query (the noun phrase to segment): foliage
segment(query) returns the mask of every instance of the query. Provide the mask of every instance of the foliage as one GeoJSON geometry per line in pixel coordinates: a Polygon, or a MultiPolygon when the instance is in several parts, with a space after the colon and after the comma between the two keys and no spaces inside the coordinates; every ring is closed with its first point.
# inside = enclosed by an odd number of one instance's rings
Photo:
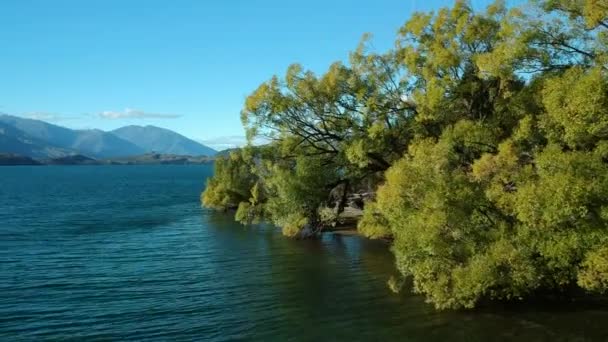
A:
{"type": "Polygon", "coordinates": [[[233,151],[227,156],[218,157],[215,161],[215,175],[207,180],[206,188],[201,197],[201,201],[205,206],[221,210],[233,209],[238,207],[240,203],[248,200],[250,192],[256,181],[256,177],[252,172],[252,165],[251,158],[247,158],[241,151],[233,151]]]}
{"type": "Polygon", "coordinates": [[[282,227],[285,235],[290,236],[297,236],[306,226],[313,233],[320,229],[319,209],[326,203],[328,190],[338,177],[329,170],[324,169],[321,158],[300,157],[296,158],[291,168],[280,164],[272,164],[269,176],[264,180],[270,195],[266,207],[271,219],[277,226],[282,227]]]}
{"type": "Polygon", "coordinates": [[[282,228],[287,236],[315,235],[340,217],[349,193],[375,191],[375,201],[367,202],[357,227],[363,235],[374,238],[392,236],[396,265],[403,278],[390,280],[391,287],[397,289],[409,277],[415,290],[440,309],[473,307],[483,299],[521,299],[541,289],[559,290],[575,286],[593,292],[608,292],[608,151],[608,4],[602,0],[535,0],[529,7],[507,8],[500,0],[483,12],[474,12],[464,0],[434,13],[417,13],[400,28],[394,49],[381,54],[369,52],[365,41],[351,54],[348,65],[336,63],[320,76],[293,64],[283,78],[273,77],[248,96],[241,116],[249,137],[265,136],[273,142],[263,147],[244,149],[241,155],[216,162],[216,172],[203,196],[204,204],[219,208],[240,206],[236,218],[244,223],[264,217],[282,228]]]}
{"type": "Polygon", "coordinates": [[[366,207],[361,218],[358,222],[357,227],[359,233],[366,237],[374,239],[390,237],[391,236],[391,232],[388,221],[386,219],[377,207],[377,204],[374,202],[370,202],[366,207]]]}
{"type": "Polygon", "coordinates": [[[578,277],[578,283],[581,287],[596,291],[605,293],[608,289],[608,248],[604,247],[599,248],[588,252],[582,265],[582,268],[578,277]]]}

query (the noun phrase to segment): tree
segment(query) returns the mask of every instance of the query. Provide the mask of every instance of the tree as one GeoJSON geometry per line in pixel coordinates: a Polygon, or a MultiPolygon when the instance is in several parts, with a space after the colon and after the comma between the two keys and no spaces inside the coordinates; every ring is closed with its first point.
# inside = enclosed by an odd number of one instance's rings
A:
{"type": "Polygon", "coordinates": [[[201,200],[202,204],[208,207],[220,210],[236,209],[241,203],[249,200],[251,190],[257,181],[256,175],[252,172],[253,164],[252,158],[247,156],[242,150],[231,151],[228,156],[223,156],[216,158],[214,165],[214,176],[208,179],[205,190],[201,195],[201,200]]]}
{"type": "Polygon", "coordinates": [[[284,229],[287,235],[296,236],[305,228],[315,234],[321,231],[329,222],[321,218],[319,213],[332,206],[336,219],[344,209],[348,193],[363,183],[378,179],[377,175],[385,171],[393,161],[401,156],[414,133],[413,120],[416,108],[402,96],[409,84],[399,81],[400,70],[396,54],[391,52],[383,55],[366,53],[365,41],[352,53],[349,68],[340,63],[333,64],[326,73],[319,77],[297,65],[291,65],[283,79],[275,77],[263,84],[247,98],[242,115],[242,120],[250,140],[260,135],[272,140],[273,155],[267,155],[257,172],[268,195],[264,213],[284,229]]]}
{"type": "Polygon", "coordinates": [[[562,289],[577,285],[585,289],[601,292],[608,290],[606,267],[608,163],[606,157],[606,71],[603,62],[604,16],[582,17],[580,9],[599,2],[552,2],[540,2],[541,9],[560,12],[554,21],[531,20],[516,9],[508,13],[500,6],[491,6],[485,16],[473,14],[463,2],[449,10],[442,10],[436,15],[416,15],[402,30],[410,45],[404,46],[403,55],[410,70],[419,70],[414,98],[420,114],[417,119],[432,123],[435,129],[413,141],[406,155],[387,171],[385,184],[379,188],[377,203],[372,209],[385,220],[395,239],[393,250],[401,273],[413,279],[415,291],[423,294],[438,308],[474,307],[481,298],[510,299],[524,297],[539,289],[562,289]]]}
{"type": "Polygon", "coordinates": [[[600,293],[608,291],[608,66],[608,6],[604,0],[534,0],[533,7],[508,9],[499,1],[477,14],[465,0],[435,13],[416,13],[400,29],[394,49],[382,54],[367,51],[365,41],[351,54],[349,64],[335,63],[320,77],[294,64],[283,78],[272,77],[247,98],[241,117],[250,139],[262,135],[273,141],[266,146],[244,149],[240,155],[219,162],[203,198],[206,204],[220,208],[239,206],[237,220],[247,222],[263,217],[281,227],[287,236],[316,235],[343,211],[348,195],[366,186],[376,191],[376,200],[366,204],[357,228],[370,238],[392,237],[396,264],[403,278],[412,278],[415,290],[440,309],[474,307],[482,299],[521,299],[540,290],[561,290],[574,287],[600,293]]]}

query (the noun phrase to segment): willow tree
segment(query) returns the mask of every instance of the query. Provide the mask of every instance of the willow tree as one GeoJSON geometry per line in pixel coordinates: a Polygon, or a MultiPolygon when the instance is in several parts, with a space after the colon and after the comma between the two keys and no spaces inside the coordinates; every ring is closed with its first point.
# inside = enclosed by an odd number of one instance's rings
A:
{"type": "Polygon", "coordinates": [[[380,187],[377,200],[365,217],[375,217],[371,224],[380,224],[393,235],[397,267],[405,277],[412,277],[415,291],[423,294],[438,308],[474,307],[482,298],[520,299],[542,289],[562,290],[578,286],[584,289],[601,292],[608,291],[608,163],[606,156],[608,101],[605,55],[606,5],[603,1],[539,1],[537,10],[545,17],[529,17],[519,9],[508,10],[499,3],[489,7],[485,14],[475,14],[464,1],[434,14],[416,14],[401,30],[398,48],[409,73],[415,75],[416,84],[412,97],[418,109],[416,120],[429,129],[411,142],[407,153],[387,171],[385,184],[380,187]]]}
{"type": "Polygon", "coordinates": [[[336,216],[341,213],[346,203],[347,194],[367,180],[375,179],[390,167],[391,163],[402,155],[415,131],[412,123],[417,109],[404,96],[409,85],[400,78],[401,69],[395,53],[379,54],[365,53],[365,45],[361,44],[359,48],[351,54],[350,66],[334,63],[325,74],[318,76],[298,65],[291,65],[283,79],[275,77],[264,83],[248,97],[242,115],[242,120],[250,139],[261,136],[271,140],[274,154],[264,159],[257,172],[268,195],[264,213],[282,228],[286,234],[291,236],[298,235],[302,230],[320,232],[327,223],[324,208],[332,208],[336,216]]]}
{"type": "Polygon", "coordinates": [[[272,77],[248,97],[241,116],[249,138],[264,136],[273,142],[262,148],[248,148],[216,165],[216,173],[202,199],[221,208],[239,206],[236,218],[245,223],[263,217],[283,228],[285,235],[319,234],[327,224],[328,212],[338,216],[344,207],[347,194],[365,185],[377,190],[375,202],[367,203],[358,228],[369,237],[392,236],[397,268],[405,278],[412,278],[415,289],[440,309],[473,307],[482,299],[521,299],[542,289],[561,290],[575,288],[598,292],[608,292],[608,16],[608,6],[604,0],[546,0],[521,8],[507,8],[499,1],[478,14],[464,1],[434,13],[416,13],[400,29],[394,49],[385,53],[369,53],[363,44],[351,54],[348,65],[336,63],[320,76],[297,65],[291,66],[284,77],[272,77]]]}
{"type": "Polygon", "coordinates": [[[201,195],[201,200],[202,204],[208,207],[220,210],[236,209],[241,203],[249,200],[251,190],[258,179],[253,172],[254,163],[251,157],[239,150],[231,151],[227,156],[222,156],[215,159],[214,168],[214,176],[208,179],[205,190],[201,195]]]}

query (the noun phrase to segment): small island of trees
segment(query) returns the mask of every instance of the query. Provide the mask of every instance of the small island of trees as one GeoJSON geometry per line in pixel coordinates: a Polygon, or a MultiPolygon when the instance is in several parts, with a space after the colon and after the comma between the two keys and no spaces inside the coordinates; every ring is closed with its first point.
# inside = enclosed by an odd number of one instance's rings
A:
{"type": "Polygon", "coordinates": [[[404,279],[411,279],[414,291],[423,295],[439,309],[473,308],[484,299],[509,300],[526,298],[541,290],[579,289],[592,293],[608,292],[608,4],[605,0],[541,0],[513,9],[498,1],[479,14],[464,0],[434,13],[415,13],[400,29],[393,49],[382,53],[369,51],[366,36],[345,63],[334,63],[322,76],[293,64],[283,77],[274,77],[259,86],[246,100],[241,118],[250,140],[263,136],[271,142],[261,146],[248,146],[216,161],[214,174],[201,197],[204,205],[221,210],[236,209],[235,219],[243,223],[269,220],[290,237],[316,236],[340,220],[353,194],[370,193],[357,226],[360,233],[371,238],[390,238],[397,268],[404,279]]]}

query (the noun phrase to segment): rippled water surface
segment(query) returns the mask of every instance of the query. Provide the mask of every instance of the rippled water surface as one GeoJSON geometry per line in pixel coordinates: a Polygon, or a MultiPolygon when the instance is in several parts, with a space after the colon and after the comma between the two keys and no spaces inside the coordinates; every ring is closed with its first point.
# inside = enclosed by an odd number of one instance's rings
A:
{"type": "Polygon", "coordinates": [[[229,215],[208,211],[199,207],[199,194],[212,170],[210,166],[85,166],[79,167],[0,167],[0,340],[185,340],[218,341],[246,340],[269,341],[361,340],[384,341],[476,340],[483,341],[508,340],[608,340],[608,308],[601,305],[559,304],[487,309],[474,312],[437,312],[419,297],[406,294],[392,295],[385,283],[394,272],[391,256],[385,243],[327,234],[319,241],[295,241],[284,238],[277,230],[266,226],[246,228],[234,223],[229,215]]]}

